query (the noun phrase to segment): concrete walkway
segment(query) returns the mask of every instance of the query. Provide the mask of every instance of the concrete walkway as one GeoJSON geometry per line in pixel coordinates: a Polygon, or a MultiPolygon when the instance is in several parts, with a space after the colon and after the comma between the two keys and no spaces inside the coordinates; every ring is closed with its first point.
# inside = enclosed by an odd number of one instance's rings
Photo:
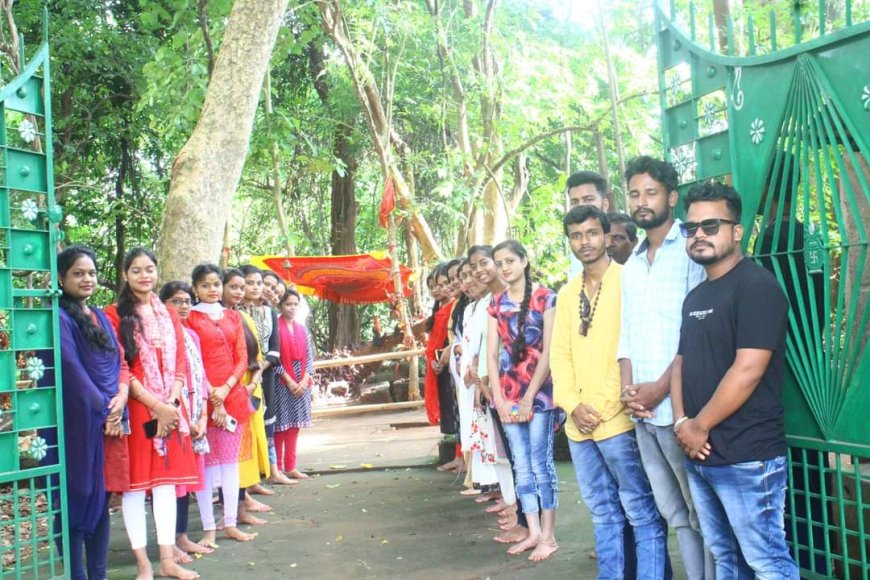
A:
{"type": "MultiPolygon", "coordinates": [[[[322,473],[293,487],[276,487],[277,494],[264,500],[275,508],[268,525],[243,529],[260,533],[253,542],[242,544],[220,539],[220,549],[190,565],[205,578],[386,578],[455,579],[512,578],[595,578],[595,562],[587,557],[594,544],[588,513],[580,502],[571,464],[556,464],[560,482],[560,504],[556,535],[561,548],[549,561],[534,565],[521,556],[511,557],[491,539],[497,532],[497,517],[484,514],[478,504],[459,495],[461,484],[454,475],[437,472],[431,466],[440,437],[437,428],[426,426],[424,411],[416,411],[323,419],[300,435],[300,466],[322,473]]],[[[119,513],[114,515],[109,578],[133,578],[136,572],[119,513]]],[[[674,537],[670,537],[671,553],[678,578],[683,578],[674,537]]],[[[196,538],[200,519],[192,507],[190,521],[192,537],[196,538]]],[[[156,548],[152,526],[149,549],[156,563],[156,548]]]]}

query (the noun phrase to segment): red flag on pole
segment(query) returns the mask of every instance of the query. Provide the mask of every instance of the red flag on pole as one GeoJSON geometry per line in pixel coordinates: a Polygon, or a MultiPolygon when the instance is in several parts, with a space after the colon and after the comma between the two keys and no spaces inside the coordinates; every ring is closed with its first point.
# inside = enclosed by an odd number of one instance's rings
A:
{"type": "Polygon", "coordinates": [[[381,227],[386,228],[388,225],[390,213],[395,209],[395,190],[392,176],[388,176],[387,180],[386,180],[379,211],[379,222],[381,227]]]}

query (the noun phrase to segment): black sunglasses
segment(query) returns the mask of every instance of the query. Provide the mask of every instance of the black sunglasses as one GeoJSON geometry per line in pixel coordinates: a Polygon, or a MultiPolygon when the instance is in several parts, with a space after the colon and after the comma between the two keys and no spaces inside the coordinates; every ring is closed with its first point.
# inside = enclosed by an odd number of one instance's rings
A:
{"type": "Polygon", "coordinates": [[[737,225],[738,222],[722,218],[713,218],[703,220],[699,222],[682,222],[679,226],[681,234],[684,238],[691,238],[695,236],[699,228],[702,229],[705,235],[710,236],[717,234],[722,224],[728,224],[737,225]]]}

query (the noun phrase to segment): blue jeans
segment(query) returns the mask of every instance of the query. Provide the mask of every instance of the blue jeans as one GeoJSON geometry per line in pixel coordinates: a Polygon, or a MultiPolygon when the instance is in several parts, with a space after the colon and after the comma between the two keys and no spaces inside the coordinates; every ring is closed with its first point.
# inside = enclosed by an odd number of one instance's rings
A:
{"type": "Polygon", "coordinates": [[[691,579],[701,579],[714,580],[715,568],[712,555],[705,551],[698,519],[688,481],[685,464],[685,456],[676,439],[672,426],[658,426],[645,422],[637,422],[636,427],[637,442],[643,465],[652,489],[657,507],[669,527],[675,531],[687,577],[691,579]]]}
{"type": "Polygon", "coordinates": [[[509,441],[515,473],[515,482],[516,492],[524,513],[534,513],[543,510],[555,510],[558,506],[558,482],[553,459],[554,425],[556,413],[554,409],[547,411],[536,411],[528,423],[504,423],[503,428],[509,441]]]}
{"type": "Polygon", "coordinates": [[[568,440],[579,488],[585,504],[590,511],[595,533],[596,551],[598,555],[598,579],[623,579],[625,556],[623,540],[623,532],[626,515],[634,532],[637,564],[636,578],[658,580],[664,577],[667,546],[661,519],[655,503],[650,485],[642,465],[634,430],[600,441],[587,440],[579,442],[568,440]]]}
{"type": "Polygon", "coordinates": [[[787,463],[784,455],[772,459],[719,466],[703,466],[686,460],[687,472],[705,541],[715,560],[717,580],[744,579],[775,580],[800,578],[798,569],[789,552],[784,529],[785,494],[787,481],[787,463]]]}

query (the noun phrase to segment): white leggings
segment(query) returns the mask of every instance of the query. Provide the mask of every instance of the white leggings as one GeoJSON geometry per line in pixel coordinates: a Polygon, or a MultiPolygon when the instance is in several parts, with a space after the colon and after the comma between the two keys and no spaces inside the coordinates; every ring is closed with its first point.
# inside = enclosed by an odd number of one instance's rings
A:
{"type": "Polygon", "coordinates": [[[207,466],[205,470],[205,476],[204,489],[196,493],[202,523],[203,531],[214,531],[216,527],[212,498],[215,481],[219,481],[222,489],[224,512],[224,527],[235,527],[237,523],[238,500],[240,483],[238,463],[207,466]]]}
{"type": "Polygon", "coordinates": [[[494,466],[498,480],[503,500],[506,505],[513,505],[517,500],[515,490],[513,473],[510,464],[506,462],[497,462],[494,466]]]}
{"type": "MultiPolygon", "coordinates": [[[[157,534],[157,545],[174,545],[175,541],[176,515],[176,485],[160,485],[151,489],[152,499],[152,508],[157,534]]],[[[147,532],[145,502],[146,491],[125,492],[122,497],[122,514],[126,530],[133,550],[144,549],[147,545],[147,532]]]]}

